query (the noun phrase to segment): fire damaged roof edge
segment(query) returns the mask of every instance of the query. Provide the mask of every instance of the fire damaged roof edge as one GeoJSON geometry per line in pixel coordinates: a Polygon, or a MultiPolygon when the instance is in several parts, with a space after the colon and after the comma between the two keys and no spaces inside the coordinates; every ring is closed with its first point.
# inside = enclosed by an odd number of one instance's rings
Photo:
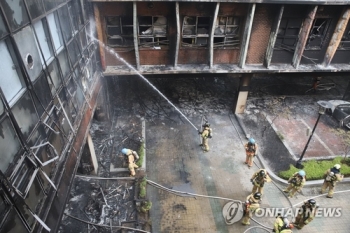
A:
{"type": "MultiPolygon", "coordinates": [[[[195,1],[191,0],[178,0],[180,1],[165,0],[165,2],[215,2],[236,3],[255,3],[276,4],[306,4],[311,5],[309,4],[318,5],[350,5],[350,0],[215,0],[217,1],[209,0],[199,0],[195,1]]],[[[131,2],[128,0],[88,0],[91,2],[131,2]]],[[[133,2],[144,2],[146,1],[144,0],[136,0],[133,2]]],[[[158,1],[160,0],[149,0],[145,2],[154,2],[158,1]]]]}

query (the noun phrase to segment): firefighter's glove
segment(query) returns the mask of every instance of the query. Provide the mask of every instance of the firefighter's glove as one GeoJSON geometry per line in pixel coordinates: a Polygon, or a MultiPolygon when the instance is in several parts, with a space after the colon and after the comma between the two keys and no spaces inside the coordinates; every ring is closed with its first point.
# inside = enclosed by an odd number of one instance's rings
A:
{"type": "Polygon", "coordinates": [[[200,130],[199,132],[198,130],[198,134],[201,134],[200,130]]]}
{"type": "Polygon", "coordinates": [[[212,138],[211,134],[210,136],[209,134],[208,138],[212,138]]]}
{"type": "Polygon", "coordinates": [[[250,182],[253,183],[253,179],[250,179],[250,182]]]}

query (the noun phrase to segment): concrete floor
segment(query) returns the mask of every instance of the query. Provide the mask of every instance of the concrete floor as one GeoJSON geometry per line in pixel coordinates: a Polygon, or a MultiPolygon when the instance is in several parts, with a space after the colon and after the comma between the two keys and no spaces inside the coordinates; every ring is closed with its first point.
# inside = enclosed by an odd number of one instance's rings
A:
{"type": "MultiPolygon", "coordinates": [[[[252,186],[249,180],[253,173],[263,166],[273,173],[287,169],[299,156],[305,145],[307,137],[304,133],[307,126],[312,128],[317,116],[317,106],[314,101],[321,99],[339,98],[344,91],[346,78],[325,77],[324,81],[336,83],[335,88],[325,91],[309,92],[311,78],[299,77],[293,79],[293,84],[289,78],[261,78],[252,80],[252,86],[245,113],[237,117],[232,114],[233,98],[238,87],[238,80],[226,78],[189,78],[183,77],[175,79],[148,78],[188,119],[186,119],[163,98],[138,77],[120,77],[109,81],[112,107],[115,119],[114,124],[123,127],[115,129],[113,145],[122,147],[123,133],[135,125],[140,125],[145,121],[146,161],[146,178],[162,186],[162,188],[149,184],[147,188],[147,197],[152,203],[152,208],[149,212],[151,231],[155,233],[186,232],[270,232],[276,216],[255,217],[250,226],[244,226],[238,221],[233,223],[225,221],[225,205],[234,199],[239,204],[250,194],[252,186]],[[247,134],[253,136],[259,144],[261,150],[254,166],[250,169],[244,164],[245,154],[243,147],[247,134]],[[202,151],[197,129],[201,127],[204,118],[208,119],[213,130],[213,138],[209,140],[210,151],[206,153],[202,151]],[[171,190],[177,190],[183,192],[174,194],[171,190]],[[261,112],[268,113],[268,117],[264,117],[261,112]],[[279,139],[282,134],[285,140],[279,139]]],[[[306,232],[347,232],[347,221],[350,216],[350,205],[347,199],[348,192],[341,192],[332,199],[328,199],[322,196],[316,198],[321,207],[341,207],[341,217],[329,218],[323,217],[317,218],[302,230],[306,232]]],[[[292,208],[299,207],[303,200],[319,195],[320,183],[313,183],[304,188],[302,193],[289,200],[281,190],[287,185],[278,179],[266,185],[261,207],[266,208],[292,208]]],[[[324,157],[339,153],[339,148],[329,130],[337,124],[332,118],[324,116],[320,121],[319,128],[305,155],[306,159],[317,156],[324,157]]],[[[109,167],[109,161],[115,161],[116,152],[111,158],[103,158],[104,167],[109,167]]],[[[349,190],[349,184],[344,182],[337,185],[337,190],[349,190]]],[[[238,205],[234,219],[239,221],[241,213],[238,205]]],[[[100,170],[100,176],[114,176],[105,170],[100,170]]]]}

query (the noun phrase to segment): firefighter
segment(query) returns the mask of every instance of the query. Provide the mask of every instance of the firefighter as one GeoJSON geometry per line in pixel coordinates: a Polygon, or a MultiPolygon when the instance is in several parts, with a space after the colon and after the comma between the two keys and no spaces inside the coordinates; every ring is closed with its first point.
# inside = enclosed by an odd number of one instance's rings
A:
{"type": "Polygon", "coordinates": [[[273,229],[273,232],[280,233],[292,233],[292,228],[293,230],[294,226],[292,223],[291,225],[289,221],[286,217],[282,217],[281,215],[278,215],[276,218],[273,229]]]}
{"type": "Polygon", "coordinates": [[[271,178],[270,178],[266,169],[260,169],[260,170],[254,173],[250,180],[252,183],[253,184],[252,193],[259,192],[263,195],[263,189],[265,182],[271,182],[271,178]]]}
{"type": "Polygon", "coordinates": [[[329,187],[328,195],[325,197],[329,198],[333,198],[334,190],[336,183],[336,182],[341,181],[344,177],[340,172],[340,168],[342,167],[338,164],[335,164],[334,167],[327,170],[324,175],[324,180],[323,184],[321,188],[321,193],[324,194],[329,187]]]}
{"type": "Polygon", "coordinates": [[[288,197],[291,198],[293,197],[296,192],[301,192],[302,189],[305,184],[306,180],[305,175],[306,177],[306,174],[304,170],[300,170],[292,175],[289,179],[288,182],[289,183],[288,187],[284,190],[282,191],[289,194],[288,197]]]}
{"type": "Polygon", "coordinates": [[[244,205],[244,210],[242,222],[243,225],[250,225],[250,218],[251,218],[253,213],[259,211],[260,204],[261,198],[261,193],[257,192],[256,193],[248,195],[246,199],[246,201],[244,205]]]}
{"type": "Polygon", "coordinates": [[[203,130],[201,133],[200,131],[198,132],[201,136],[202,140],[202,144],[199,145],[202,147],[202,148],[204,152],[208,152],[209,150],[208,138],[212,138],[212,128],[211,130],[210,125],[207,121],[203,126],[202,124],[203,130]]]}
{"type": "Polygon", "coordinates": [[[258,146],[254,139],[253,138],[249,138],[249,142],[244,145],[246,152],[246,159],[245,164],[247,164],[249,168],[252,166],[254,157],[257,155],[258,151],[258,146]]]}
{"type": "Polygon", "coordinates": [[[316,202],[314,199],[310,199],[303,204],[300,209],[299,207],[298,213],[295,219],[294,226],[299,229],[301,229],[306,225],[310,223],[314,218],[315,217],[318,206],[317,207],[316,202]]]}
{"type": "Polygon", "coordinates": [[[137,152],[130,149],[123,148],[122,151],[123,154],[127,156],[128,166],[128,168],[130,172],[130,176],[135,176],[136,172],[135,173],[135,168],[138,168],[138,165],[134,162],[136,161],[140,158],[139,157],[137,153],[137,152]]]}

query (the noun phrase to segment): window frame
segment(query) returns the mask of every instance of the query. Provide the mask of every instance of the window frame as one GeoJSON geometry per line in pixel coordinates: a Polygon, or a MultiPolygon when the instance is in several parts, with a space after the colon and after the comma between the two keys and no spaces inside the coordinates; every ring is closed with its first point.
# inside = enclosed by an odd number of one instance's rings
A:
{"type": "Polygon", "coordinates": [[[330,27],[330,23],[331,25],[332,18],[315,18],[313,22],[312,26],[309,33],[305,47],[305,50],[321,50],[323,47],[326,40],[328,30],[330,27]],[[310,45],[310,44],[314,39],[318,39],[320,40],[319,45],[310,45]],[[315,28],[318,32],[322,25],[324,27],[321,34],[313,34],[315,28]],[[322,21],[320,20],[324,20],[320,25],[316,25],[318,21],[322,21]]]}
{"type": "Polygon", "coordinates": [[[242,21],[241,17],[233,16],[218,16],[216,20],[217,24],[215,26],[214,33],[213,37],[214,37],[213,45],[214,49],[225,48],[236,49],[240,48],[240,46],[241,40],[240,42],[241,34],[241,21],[242,21]],[[223,34],[221,34],[215,33],[216,29],[220,29],[223,27],[224,31],[223,34]],[[232,32],[234,33],[227,33],[229,28],[237,28],[232,32]],[[224,19],[222,18],[225,18],[225,22],[224,24],[220,24],[220,20],[224,19]],[[230,20],[231,17],[232,19],[232,24],[227,24],[230,20]],[[223,40],[224,41],[215,42],[219,40],[223,40]],[[239,41],[236,45],[235,41],[239,41]]]}
{"type": "Polygon", "coordinates": [[[209,45],[210,30],[211,26],[210,24],[211,20],[211,16],[184,16],[182,24],[182,32],[181,30],[182,37],[181,44],[182,48],[190,47],[203,48],[207,48],[209,45]],[[199,29],[203,29],[202,28],[206,29],[208,33],[203,33],[199,32],[199,29]],[[185,30],[189,30],[193,33],[191,34],[187,33],[184,33],[185,30]],[[188,20],[192,20],[191,22],[186,21],[188,20]],[[195,20],[193,21],[192,17],[195,20]],[[204,42],[206,43],[201,43],[204,42]]]}
{"type": "Polygon", "coordinates": [[[286,50],[290,51],[295,49],[297,45],[299,37],[299,33],[301,29],[302,25],[302,20],[301,18],[289,17],[283,17],[281,20],[280,26],[279,26],[276,38],[276,42],[275,47],[274,49],[279,50],[286,50]],[[283,43],[284,40],[294,40],[293,46],[286,44],[283,43]],[[297,34],[287,34],[288,30],[292,30],[296,31],[297,29],[297,34]],[[283,21],[287,21],[285,27],[281,28],[282,23],[283,21]],[[298,20],[299,22],[299,26],[294,26],[294,23],[298,20]],[[281,41],[282,39],[282,43],[278,44],[280,39],[281,41]],[[283,30],[283,35],[281,34],[281,30],[283,30]],[[280,47],[276,47],[276,45],[278,46],[280,47]]]}
{"type": "Polygon", "coordinates": [[[156,15],[158,16],[139,16],[138,19],[138,23],[137,27],[138,31],[138,43],[139,47],[144,48],[155,48],[153,49],[167,48],[169,43],[168,37],[168,33],[167,18],[164,16],[156,15]],[[165,18],[166,20],[165,24],[160,25],[156,25],[157,21],[160,18],[165,18]],[[155,31],[155,28],[158,28],[163,29],[161,28],[165,26],[165,33],[160,33],[155,31]],[[151,33],[149,34],[143,33],[145,32],[151,29],[151,33]],[[151,23],[143,23],[147,21],[151,23]]]}
{"type": "Polygon", "coordinates": [[[133,48],[134,46],[133,24],[133,20],[132,16],[116,16],[107,15],[106,17],[105,15],[106,35],[106,43],[109,47],[118,48],[133,48]],[[119,30],[119,33],[117,33],[111,34],[109,29],[115,29],[119,30]],[[113,44],[109,42],[112,40],[118,40],[122,42],[113,44]],[[109,24],[110,20],[114,20],[112,19],[119,21],[114,24],[109,24]],[[124,40],[129,42],[125,44],[124,40]],[[126,22],[125,24],[122,22],[126,22]]]}

